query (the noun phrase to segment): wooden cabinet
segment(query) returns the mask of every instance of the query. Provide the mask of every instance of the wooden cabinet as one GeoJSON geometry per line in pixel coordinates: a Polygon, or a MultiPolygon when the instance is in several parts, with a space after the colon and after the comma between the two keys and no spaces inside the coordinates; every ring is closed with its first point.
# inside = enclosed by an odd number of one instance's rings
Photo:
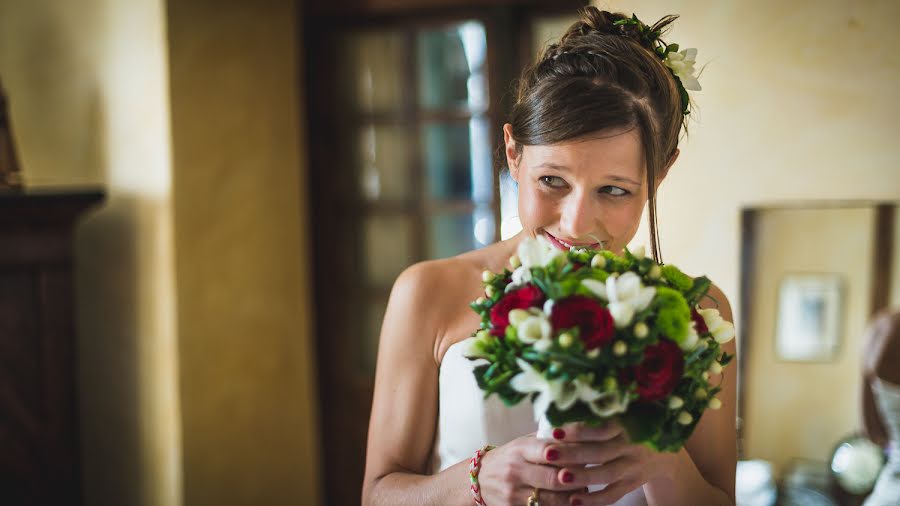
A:
{"type": "Polygon", "coordinates": [[[102,191],[91,190],[74,192],[38,192],[0,193],[0,505],[82,505],[78,433],[73,276],[73,228],[84,211],[104,200],[102,191]]]}

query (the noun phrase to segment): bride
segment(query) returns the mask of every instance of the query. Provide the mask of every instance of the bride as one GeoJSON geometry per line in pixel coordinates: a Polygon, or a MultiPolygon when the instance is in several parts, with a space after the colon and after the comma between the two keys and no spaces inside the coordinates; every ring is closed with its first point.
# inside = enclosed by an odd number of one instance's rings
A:
{"type": "MultiPolygon", "coordinates": [[[[518,183],[518,209],[523,232],[508,240],[452,258],[414,264],[399,276],[392,290],[381,333],[362,500],[366,505],[434,504],[541,505],[639,504],[662,505],[733,504],[736,456],[734,367],[723,372],[722,409],[705,413],[685,448],[676,453],[660,453],[630,442],[615,422],[595,428],[574,424],[555,430],[551,441],[540,440],[527,401],[509,409],[494,397],[486,400],[474,381],[471,363],[462,356],[458,344],[479,326],[479,317],[467,304],[482,295],[481,272],[501,272],[523,238],[543,236],[561,250],[580,245],[621,251],[636,234],[645,205],[649,205],[652,254],[658,259],[655,194],[679,155],[678,142],[690,104],[686,89],[700,89],[693,72],[693,50],[660,54],[658,35],[676,18],[668,16],[649,28],[633,18],[588,7],[560,40],[546,49],[541,60],[524,72],[508,123],[504,125],[504,149],[511,177],[518,183]],[[587,484],[607,484],[602,490],[588,494],[587,484]],[[469,461],[477,452],[479,466],[470,473],[469,461]]],[[[732,320],[726,296],[714,286],[710,292],[724,318],[732,320]]],[[[723,348],[730,354],[735,353],[733,340],[723,348]]]]}

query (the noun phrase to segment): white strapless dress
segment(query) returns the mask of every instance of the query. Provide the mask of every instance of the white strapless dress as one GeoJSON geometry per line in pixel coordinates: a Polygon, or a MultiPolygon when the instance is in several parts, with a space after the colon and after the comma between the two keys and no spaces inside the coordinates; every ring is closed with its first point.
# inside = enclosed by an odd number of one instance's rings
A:
{"type": "MultiPolygon", "coordinates": [[[[484,361],[472,361],[462,356],[462,345],[458,342],[448,348],[441,362],[439,372],[439,403],[438,426],[430,461],[430,473],[437,473],[461,461],[469,459],[479,449],[487,444],[499,446],[519,437],[537,431],[537,424],[534,420],[532,405],[527,399],[512,407],[507,406],[495,394],[485,400],[483,393],[478,387],[472,369],[484,361]]],[[[642,488],[638,488],[621,499],[616,505],[639,506],[647,504],[642,488]]]]}
{"type": "Polygon", "coordinates": [[[873,392],[877,406],[890,440],[889,455],[888,460],[880,474],[873,491],[862,506],[900,506],[900,386],[880,379],[876,377],[872,382],[873,392]]]}

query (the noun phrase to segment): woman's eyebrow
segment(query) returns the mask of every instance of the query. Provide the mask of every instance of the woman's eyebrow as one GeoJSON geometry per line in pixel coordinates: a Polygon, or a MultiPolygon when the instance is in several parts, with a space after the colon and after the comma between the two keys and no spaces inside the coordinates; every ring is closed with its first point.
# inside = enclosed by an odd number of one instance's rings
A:
{"type": "MultiPolygon", "coordinates": [[[[558,171],[563,172],[570,172],[570,168],[568,166],[555,163],[551,162],[544,162],[534,167],[536,168],[544,168],[558,171]]],[[[627,183],[636,186],[641,186],[641,183],[629,178],[623,176],[615,175],[609,175],[608,178],[614,181],[627,183]]]]}

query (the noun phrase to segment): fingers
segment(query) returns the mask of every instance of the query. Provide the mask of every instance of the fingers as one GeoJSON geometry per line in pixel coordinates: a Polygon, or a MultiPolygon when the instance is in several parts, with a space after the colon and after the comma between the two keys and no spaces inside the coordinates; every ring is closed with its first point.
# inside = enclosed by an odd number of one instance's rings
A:
{"type": "Polygon", "coordinates": [[[639,448],[629,442],[624,434],[620,435],[610,440],[599,442],[579,442],[565,443],[544,441],[532,438],[524,443],[520,448],[521,455],[525,461],[537,464],[549,464],[557,467],[570,466],[581,466],[587,464],[603,464],[626,455],[632,455],[639,448]]]}
{"type": "Polygon", "coordinates": [[[630,455],[635,451],[635,447],[622,435],[613,439],[601,442],[558,444],[547,444],[543,450],[543,456],[547,463],[560,467],[565,466],[578,466],[588,464],[604,464],[626,455],[630,455]]]}
{"type": "Polygon", "coordinates": [[[554,466],[528,463],[523,463],[517,473],[522,482],[531,487],[551,491],[571,491],[580,489],[584,485],[576,485],[572,482],[563,482],[561,479],[560,469],[554,466]]]}
{"type": "Polygon", "coordinates": [[[563,484],[580,487],[597,484],[611,484],[626,480],[631,475],[636,463],[631,459],[627,457],[623,457],[600,465],[581,467],[565,467],[558,470],[556,479],[563,484]]]}
{"type": "Polygon", "coordinates": [[[553,435],[554,439],[561,442],[598,442],[610,440],[624,433],[624,430],[620,424],[612,420],[598,426],[590,426],[580,423],[567,424],[559,429],[555,429],[553,435]]]}
{"type": "Polygon", "coordinates": [[[592,506],[610,505],[614,504],[627,494],[632,491],[641,486],[640,482],[633,480],[624,480],[612,484],[602,490],[593,493],[581,492],[572,494],[569,499],[569,505],[592,506]]]}
{"type": "MultiPolygon", "coordinates": [[[[562,492],[543,489],[537,489],[536,497],[537,503],[541,506],[571,506],[571,498],[572,492],[562,492]]],[[[529,497],[534,493],[534,489],[528,489],[514,498],[508,503],[516,505],[524,505],[528,504],[529,497]]]]}

